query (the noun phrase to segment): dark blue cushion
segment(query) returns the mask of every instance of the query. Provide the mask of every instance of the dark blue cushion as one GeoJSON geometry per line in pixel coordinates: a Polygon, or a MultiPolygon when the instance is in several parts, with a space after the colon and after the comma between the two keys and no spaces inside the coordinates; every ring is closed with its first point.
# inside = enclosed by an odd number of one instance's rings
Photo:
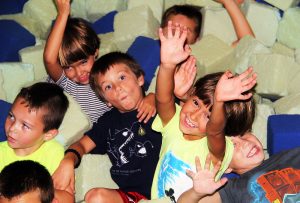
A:
{"type": "Polygon", "coordinates": [[[140,64],[143,69],[145,73],[145,90],[147,90],[150,84],[153,77],[154,77],[156,68],[159,66],[160,62],[160,44],[159,40],[155,40],[147,37],[142,36],[138,36],[129,48],[127,52],[130,55],[140,64]]]}
{"type": "Polygon", "coordinates": [[[92,28],[94,29],[97,34],[102,34],[112,32],[114,31],[114,27],[113,26],[114,22],[114,18],[117,13],[117,11],[113,11],[111,12],[110,12],[104,16],[97,20],[92,24],[92,28]]]}
{"type": "Polygon", "coordinates": [[[0,62],[8,62],[19,61],[19,58],[18,51],[26,47],[35,45],[35,37],[27,30],[19,24],[16,22],[12,20],[0,20],[0,45],[1,43],[0,50],[0,62]]]}
{"type": "Polygon", "coordinates": [[[6,118],[9,111],[10,111],[11,105],[11,104],[5,101],[1,100],[0,101],[0,141],[2,141],[6,140],[5,129],[4,127],[6,118]]]}
{"type": "Polygon", "coordinates": [[[299,114],[291,115],[280,114],[276,115],[273,115],[269,116],[268,120],[267,133],[267,144],[268,152],[270,156],[284,150],[295,148],[300,146],[300,116],[299,114]]]}
{"type": "Polygon", "coordinates": [[[23,9],[24,4],[28,1],[26,0],[1,0],[0,3],[1,4],[0,9],[0,15],[11,14],[21,13],[23,9]]]}

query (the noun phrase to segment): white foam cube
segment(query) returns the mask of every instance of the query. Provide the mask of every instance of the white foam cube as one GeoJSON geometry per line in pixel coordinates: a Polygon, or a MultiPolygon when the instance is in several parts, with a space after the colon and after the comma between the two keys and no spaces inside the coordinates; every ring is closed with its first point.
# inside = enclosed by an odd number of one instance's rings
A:
{"type": "Polygon", "coordinates": [[[185,4],[185,0],[165,0],[164,3],[164,10],[166,10],[174,5],[180,5],[185,4]]]}
{"type": "Polygon", "coordinates": [[[102,56],[110,52],[117,51],[119,50],[117,46],[114,41],[114,33],[112,32],[104,34],[99,34],[98,37],[99,37],[101,42],[100,45],[99,51],[99,55],[98,57],[102,56]]]}
{"type": "Polygon", "coordinates": [[[201,77],[204,74],[211,73],[219,71],[223,71],[231,68],[229,67],[228,66],[229,62],[232,58],[230,57],[233,52],[233,48],[221,40],[216,37],[212,35],[206,35],[199,41],[193,45],[191,45],[192,53],[196,58],[198,62],[198,63],[197,67],[200,72],[197,73],[197,77],[201,77]]]}
{"type": "Polygon", "coordinates": [[[44,45],[38,45],[36,46],[32,46],[21,49],[19,52],[20,57],[22,62],[24,63],[28,63],[33,64],[34,68],[34,76],[35,80],[40,80],[46,77],[47,75],[46,69],[44,65],[43,58],[44,45]]]}
{"type": "Polygon", "coordinates": [[[81,165],[75,170],[76,175],[76,179],[75,184],[76,191],[75,196],[76,202],[79,202],[83,200],[86,193],[86,192],[92,188],[98,187],[113,188],[113,189],[118,188],[118,187],[111,178],[110,173],[111,162],[110,161],[107,155],[97,155],[87,154],[82,157],[81,165]]]}
{"type": "Polygon", "coordinates": [[[288,47],[278,42],[275,42],[271,49],[273,53],[281,54],[287,56],[294,58],[295,56],[295,50],[288,47]]]}
{"type": "Polygon", "coordinates": [[[9,62],[5,63],[0,63],[0,71],[2,72],[3,78],[3,88],[5,92],[6,96],[6,101],[12,103],[22,87],[31,82],[34,80],[34,73],[33,66],[32,64],[28,64],[17,62],[9,62]]]}
{"type": "Polygon", "coordinates": [[[257,40],[261,41],[264,45],[268,46],[272,46],[275,43],[278,26],[280,18],[279,10],[273,7],[264,4],[256,3],[258,2],[248,0],[243,4],[242,8],[249,23],[255,35],[257,40]]]}
{"type": "Polygon", "coordinates": [[[145,36],[151,38],[157,38],[157,32],[159,27],[159,23],[153,14],[152,10],[146,5],[141,5],[143,6],[135,7],[129,10],[120,12],[116,14],[114,22],[114,38],[116,43],[118,47],[121,51],[126,51],[130,46],[137,36],[145,36]]]}
{"type": "Polygon", "coordinates": [[[249,63],[249,65],[253,66],[254,70],[258,74],[256,90],[257,93],[268,94],[272,94],[280,96],[286,96],[289,92],[288,88],[293,78],[300,70],[300,66],[290,57],[282,55],[276,54],[256,54],[251,56],[249,63]]]}
{"type": "Polygon", "coordinates": [[[200,33],[201,38],[206,35],[211,34],[217,37],[225,42],[230,45],[235,41],[237,40],[237,37],[230,17],[226,9],[222,8],[205,8],[203,9],[202,10],[202,24],[201,35],[200,33]]]}
{"type": "Polygon", "coordinates": [[[186,4],[190,4],[199,6],[204,7],[222,7],[222,5],[221,4],[216,2],[217,1],[209,0],[186,0],[186,4]]]}
{"type": "Polygon", "coordinates": [[[300,25],[299,21],[300,17],[300,8],[298,7],[294,7],[296,8],[291,8],[285,11],[284,15],[282,19],[279,24],[277,35],[277,38],[279,42],[286,45],[291,48],[300,48],[300,25]]]}
{"type": "Polygon", "coordinates": [[[275,101],[273,105],[273,106],[275,110],[276,114],[300,114],[300,91],[299,93],[291,94],[280,99],[275,101]]]}
{"type": "Polygon", "coordinates": [[[163,11],[163,0],[153,0],[149,1],[133,0],[128,0],[127,8],[128,10],[133,8],[136,7],[143,5],[148,5],[150,9],[151,9],[155,17],[160,24],[161,20],[161,19],[163,11]]]}
{"type": "Polygon", "coordinates": [[[31,0],[26,2],[23,8],[23,13],[26,17],[30,19],[34,19],[35,22],[36,20],[36,26],[37,32],[41,33],[40,34],[39,38],[45,39],[47,38],[49,30],[50,30],[52,24],[52,20],[53,20],[57,17],[57,12],[55,4],[53,1],[51,1],[31,0]]]}
{"type": "Polygon", "coordinates": [[[296,6],[300,1],[300,0],[265,0],[265,1],[274,6],[282,10],[287,10],[288,8],[296,6]]]}
{"type": "Polygon", "coordinates": [[[6,100],[6,96],[5,91],[3,87],[4,80],[1,69],[0,71],[0,99],[2,100],[6,100]]]}
{"type": "Polygon", "coordinates": [[[238,43],[234,51],[234,58],[235,58],[230,64],[230,65],[234,70],[237,73],[241,73],[247,69],[249,65],[249,59],[253,54],[264,53],[271,53],[271,50],[265,46],[257,40],[251,36],[244,36],[238,43]]]}

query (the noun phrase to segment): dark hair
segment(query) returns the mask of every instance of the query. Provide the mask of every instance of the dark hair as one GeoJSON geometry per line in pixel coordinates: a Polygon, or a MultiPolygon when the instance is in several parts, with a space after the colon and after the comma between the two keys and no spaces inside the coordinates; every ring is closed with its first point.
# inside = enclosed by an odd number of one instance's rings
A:
{"type": "MultiPolygon", "coordinates": [[[[225,134],[229,136],[243,135],[252,129],[252,125],[254,120],[256,107],[254,98],[252,97],[247,100],[236,100],[225,102],[224,106],[225,108],[226,120],[227,118],[225,129],[225,134]]],[[[219,73],[214,73],[206,75],[196,81],[192,94],[196,96],[203,101],[204,104],[208,106],[213,104],[213,97],[217,83],[224,72],[217,72],[219,73]]],[[[254,88],[248,91],[254,93],[254,88]]]]}
{"type": "Polygon", "coordinates": [[[22,88],[15,100],[16,101],[19,97],[25,100],[21,103],[26,103],[29,109],[45,109],[45,114],[43,115],[44,131],[45,132],[52,129],[58,129],[63,119],[69,105],[69,102],[66,96],[63,92],[62,88],[55,84],[43,82],[38,82],[28,87],[22,88]]]}
{"type": "Polygon", "coordinates": [[[17,196],[22,195],[28,192],[37,191],[40,193],[40,201],[43,203],[51,203],[54,198],[54,188],[51,176],[45,167],[38,163],[30,160],[25,160],[21,161],[17,161],[10,164],[5,167],[0,174],[0,196],[1,196],[10,200],[17,196]]]}
{"type": "Polygon", "coordinates": [[[93,29],[90,25],[90,23],[83,19],[79,18],[68,18],[68,19],[64,33],[61,46],[59,52],[59,60],[62,67],[67,66],[80,60],[86,59],[90,56],[95,54],[96,50],[99,49],[100,44],[100,40],[97,35],[93,29]]]}
{"type": "Polygon", "coordinates": [[[196,33],[196,37],[198,37],[200,33],[202,24],[202,15],[200,10],[203,8],[198,6],[185,4],[183,5],[175,5],[167,9],[163,14],[161,22],[161,27],[163,27],[167,26],[170,16],[180,14],[185,16],[194,21],[196,25],[194,32],[196,33]]]}
{"type": "Polygon", "coordinates": [[[101,92],[101,88],[98,83],[97,78],[98,74],[105,74],[113,65],[118,64],[126,64],[130,69],[136,76],[138,78],[143,75],[144,77],[144,72],[139,64],[129,55],[125,53],[119,52],[112,52],[102,56],[94,63],[90,73],[90,85],[92,89],[96,92],[99,97],[105,101],[105,98],[103,97],[101,92]]]}

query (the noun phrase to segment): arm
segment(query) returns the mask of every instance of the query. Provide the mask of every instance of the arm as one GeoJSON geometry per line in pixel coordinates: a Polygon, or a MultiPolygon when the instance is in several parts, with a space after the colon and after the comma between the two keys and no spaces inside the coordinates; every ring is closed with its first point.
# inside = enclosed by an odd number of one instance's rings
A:
{"type": "Polygon", "coordinates": [[[172,23],[170,20],[168,23],[168,32],[166,37],[164,36],[161,27],[159,30],[159,35],[161,43],[161,64],[158,72],[156,88],[156,100],[157,110],[160,117],[164,126],[168,123],[175,113],[175,108],[174,95],[173,93],[174,89],[174,75],[177,64],[181,62],[186,59],[189,55],[191,51],[187,44],[185,47],[184,44],[187,34],[187,30],[185,27],[181,35],[180,29],[180,25],[176,24],[175,33],[172,33],[172,23]]]}
{"type": "Polygon", "coordinates": [[[58,60],[58,56],[59,50],[61,46],[64,33],[69,14],[70,14],[70,0],[56,0],[56,2],[58,13],[56,20],[52,29],[48,37],[45,47],[43,57],[46,70],[50,77],[55,81],[57,81],[61,76],[63,72],[63,70],[58,60]]]}
{"type": "MultiPolygon", "coordinates": [[[[72,194],[73,194],[75,190],[74,185],[75,187],[75,172],[74,167],[78,161],[77,156],[73,153],[66,153],[58,168],[56,170],[52,176],[54,183],[54,185],[56,189],[65,190],[72,194]]],[[[80,155],[81,157],[91,151],[96,146],[94,142],[87,136],[85,135],[78,141],[70,146],[68,149],[73,149],[77,151],[80,155]]]]}
{"type": "Polygon", "coordinates": [[[238,4],[235,0],[216,0],[219,2],[223,4],[223,5],[227,11],[232,21],[238,40],[232,44],[234,45],[242,38],[247,35],[251,35],[251,36],[255,37],[255,36],[246,18],[242,12],[241,11],[238,4]]]}
{"type": "Polygon", "coordinates": [[[226,147],[225,138],[225,133],[224,131],[226,123],[224,104],[224,102],[234,100],[245,100],[249,99],[252,95],[251,93],[243,94],[246,91],[250,90],[256,83],[256,75],[253,71],[253,68],[249,68],[241,74],[237,76],[233,77],[231,72],[227,71],[223,74],[217,83],[214,95],[214,103],[212,107],[212,111],[206,128],[207,132],[208,147],[214,158],[214,164],[218,160],[222,160],[225,152],[225,145],[226,147]]]}
{"type": "Polygon", "coordinates": [[[138,108],[138,113],[137,117],[139,118],[139,122],[142,122],[144,119],[144,123],[147,123],[149,119],[155,115],[156,114],[155,99],[155,94],[153,93],[149,93],[148,95],[144,97],[142,102],[141,103],[138,108]]]}

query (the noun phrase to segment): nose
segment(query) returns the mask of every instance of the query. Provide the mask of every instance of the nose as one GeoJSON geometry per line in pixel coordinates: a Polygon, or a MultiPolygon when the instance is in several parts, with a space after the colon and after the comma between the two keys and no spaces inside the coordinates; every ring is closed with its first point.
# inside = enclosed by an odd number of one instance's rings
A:
{"type": "Polygon", "coordinates": [[[74,67],[76,75],[76,77],[81,76],[82,72],[81,68],[79,67],[74,67]]]}
{"type": "Polygon", "coordinates": [[[204,113],[202,108],[198,108],[200,109],[197,109],[190,114],[191,119],[195,121],[198,119],[202,112],[203,113],[204,113]]]}

